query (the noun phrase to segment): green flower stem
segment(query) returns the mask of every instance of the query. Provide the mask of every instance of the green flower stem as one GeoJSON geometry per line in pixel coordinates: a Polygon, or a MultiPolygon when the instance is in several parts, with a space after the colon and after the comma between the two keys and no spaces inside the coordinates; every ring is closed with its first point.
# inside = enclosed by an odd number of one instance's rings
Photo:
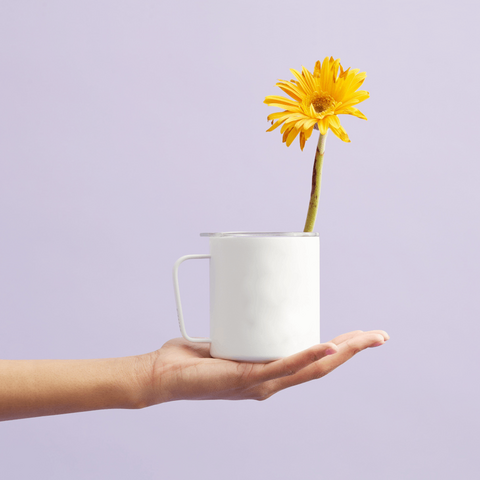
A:
{"type": "Polygon", "coordinates": [[[320,134],[316,151],[312,179],[312,187],[310,201],[304,232],[312,232],[315,225],[316,218],[320,194],[322,169],[324,153],[325,151],[326,135],[320,134]]]}

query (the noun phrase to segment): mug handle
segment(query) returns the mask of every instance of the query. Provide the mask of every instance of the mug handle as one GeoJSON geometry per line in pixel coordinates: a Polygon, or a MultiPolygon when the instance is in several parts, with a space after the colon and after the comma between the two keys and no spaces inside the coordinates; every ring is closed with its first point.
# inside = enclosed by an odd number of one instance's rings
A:
{"type": "Polygon", "coordinates": [[[207,338],[193,338],[188,335],[185,328],[182,309],[180,295],[178,280],[178,269],[181,263],[187,260],[194,259],[210,259],[212,255],[206,254],[197,254],[193,255],[188,255],[180,257],[176,262],[173,269],[173,279],[177,311],[179,324],[182,335],[185,339],[191,342],[202,343],[211,343],[211,339],[207,338]]]}

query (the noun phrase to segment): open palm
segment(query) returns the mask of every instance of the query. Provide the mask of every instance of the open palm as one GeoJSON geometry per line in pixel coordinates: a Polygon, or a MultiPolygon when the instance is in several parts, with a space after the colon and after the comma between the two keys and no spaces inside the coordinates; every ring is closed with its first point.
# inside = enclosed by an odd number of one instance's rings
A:
{"type": "Polygon", "coordinates": [[[389,337],[387,333],[381,330],[368,331],[355,331],[338,336],[330,342],[316,345],[295,355],[269,363],[248,363],[212,358],[209,353],[210,345],[189,342],[181,338],[170,340],[158,350],[150,354],[149,361],[151,388],[154,403],[183,399],[249,399],[264,400],[283,389],[315,379],[321,378],[351,358],[357,353],[367,348],[382,345],[389,337]]]}

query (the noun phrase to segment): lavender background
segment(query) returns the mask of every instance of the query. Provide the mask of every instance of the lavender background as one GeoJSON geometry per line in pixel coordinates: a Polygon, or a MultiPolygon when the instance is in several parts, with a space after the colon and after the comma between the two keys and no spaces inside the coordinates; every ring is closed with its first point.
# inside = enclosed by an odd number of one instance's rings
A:
{"type": "MultiPolygon", "coordinates": [[[[384,347],[363,352],[327,377],[277,394],[266,402],[176,402],[138,411],[103,411],[0,423],[0,477],[7,479],[187,479],[291,479],[296,478],[366,479],[478,478],[479,391],[477,339],[479,332],[480,166],[475,142],[478,128],[478,5],[472,1],[245,1],[160,2],[144,1],[2,1],[0,5],[0,350],[2,358],[92,358],[131,355],[155,350],[170,338],[179,336],[171,280],[171,266],[181,254],[208,252],[208,241],[199,232],[239,230],[283,231],[302,230],[307,208],[315,139],[301,153],[297,143],[286,149],[277,132],[266,134],[268,107],[262,103],[265,96],[280,93],[275,80],[291,78],[288,68],[313,67],[314,61],[330,55],[366,72],[371,99],[360,105],[369,122],[350,117],[341,119],[353,143],[347,144],[328,136],[318,228],[322,244],[322,341],[354,329],[386,329],[392,338],[384,347]]],[[[208,270],[206,262],[184,266],[182,284],[188,328],[192,335],[208,335],[208,270]]]]}

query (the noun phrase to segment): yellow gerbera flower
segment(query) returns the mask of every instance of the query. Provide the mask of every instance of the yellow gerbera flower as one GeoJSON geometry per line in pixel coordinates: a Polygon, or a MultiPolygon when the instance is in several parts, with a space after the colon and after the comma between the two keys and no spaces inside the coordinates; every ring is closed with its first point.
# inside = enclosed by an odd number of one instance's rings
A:
{"type": "Polygon", "coordinates": [[[302,150],[316,125],[322,136],[326,134],[329,128],[341,141],[350,142],[347,134],[341,125],[338,116],[340,114],[349,114],[366,120],[365,115],[353,106],[370,97],[367,91],[357,91],[363,83],[366,77],[366,72],[359,73],[359,69],[343,69],[340,60],[326,57],[323,62],[317,61],[312,75],[304,66],[301,73],[294,69],[290,69],[297,80],[288,81],[280,80],[276,85],[289,95],[291,99],[278,96],[267,96],[264,101],[267,105],[286,109],[283,111],[270,114],[267,119],[272,121],[272,126],[266,131],[272,131],[282,125],[283,142],[289,147],[294,140],[299,135],[300,146],[302,150]]]}

